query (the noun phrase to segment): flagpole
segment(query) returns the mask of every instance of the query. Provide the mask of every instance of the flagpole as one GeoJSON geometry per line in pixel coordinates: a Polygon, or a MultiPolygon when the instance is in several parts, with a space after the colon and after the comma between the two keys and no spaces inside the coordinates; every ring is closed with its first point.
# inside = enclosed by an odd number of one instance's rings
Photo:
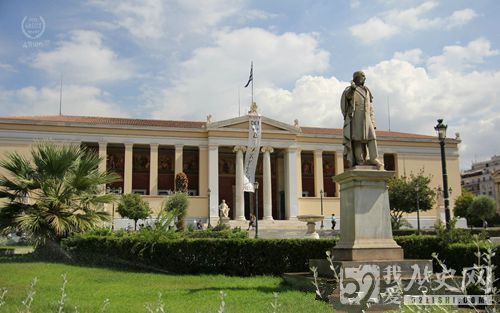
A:
{"type": "Polygon", "coordinates": [[[251,95],[252,101],[251,105],[253,105],[254,101],[254,83],[253,66],[253,61],[251,61],[252,77],[251,85],[252,83],[251,90],[251,95]]]}

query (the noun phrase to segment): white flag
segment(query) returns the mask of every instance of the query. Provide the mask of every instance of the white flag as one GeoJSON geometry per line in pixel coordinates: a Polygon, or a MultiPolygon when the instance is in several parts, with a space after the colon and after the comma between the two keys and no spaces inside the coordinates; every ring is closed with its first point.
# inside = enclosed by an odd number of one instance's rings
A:
{"type": "Polygon", "coordinates": [[[245,156],[245,160],[244,169],[245,173],[244,182],[244,192],[254,192],[255,173],[260,150],[261,132],[261,116],[256,113],[249,113],[249,131],[248,144],[245,156]]]}

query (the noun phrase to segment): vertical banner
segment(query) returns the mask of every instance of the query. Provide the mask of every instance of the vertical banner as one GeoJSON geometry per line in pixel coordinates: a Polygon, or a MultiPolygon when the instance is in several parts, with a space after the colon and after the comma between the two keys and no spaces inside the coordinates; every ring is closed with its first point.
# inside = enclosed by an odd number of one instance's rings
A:
{"type": "Polygon", "coordinates": [[[256,112],[252,112],[248,115],[249,117],[249,129],[248,144],[245,156],[244,173],[245,173],[244,182],[244,188],[243,188],[245,192],[254,192],[255,173],[258,159],[259,155],[261,138],[261,116],[256,112]]]}

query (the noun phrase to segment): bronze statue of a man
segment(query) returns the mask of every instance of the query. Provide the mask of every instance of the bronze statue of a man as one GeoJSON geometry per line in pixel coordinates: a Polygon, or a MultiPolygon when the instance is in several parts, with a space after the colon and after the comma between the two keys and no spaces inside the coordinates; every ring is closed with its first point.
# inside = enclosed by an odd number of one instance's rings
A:
{"type": "Polygon", "coordinates": [[[347,161],[346,168],[351,168],[357,165],[375,165],[378,169],[382,169],[383,165],[378,159],[378,152],[376,140],[374,112],[372,104],[373,100],[373,96],[371,92],[364,84],[366,79],[365,75],[362,71],[358,71],[353,74],[353,79],[350,86],[345,89],[342,95],[341,102],[341,110],[344,117],[343,134],[344,156],[347,161]]]}

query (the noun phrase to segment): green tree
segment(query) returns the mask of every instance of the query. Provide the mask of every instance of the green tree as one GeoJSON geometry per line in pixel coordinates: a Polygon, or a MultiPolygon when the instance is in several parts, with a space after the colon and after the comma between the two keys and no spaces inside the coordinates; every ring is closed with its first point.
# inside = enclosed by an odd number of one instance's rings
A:
{"type": "Polygon", "coordinates": [[[433,189],[429,187],[431,177],[422,175],[424,173],[420,173],[417,175],[411,174],[410,177],[403,176],[390,179],[388,183],[390,210],[392,225],[394,229],[398,229],[401,225],[403,216],[405,214],[413,213],[417,211],[417,185],[418,187],[418,191],[419,211],[426,211],[432,209],[435,201],[435,193],[433,189]]]}
{"type": "Polygon", "coordinates": [[[123,217],[129,218],[134,220],[134,230],[138,229],[137,228],[137,221],[140,219],[145,219],[151,214],[151,210],[148,202],[143,199],[139,194],[123,194],[120,200],[117,208],[117,212],[123,217]]]}
{"type": "Polygon", "coordinates": [[[103,186],[115,181],[119,178],[116,174],[99,172],[98,166],[101,161],[97,154],[79,146],[58,145],[45,142],[34,145],[31,151],[31,157],[27,158],[16,152],[8,154],[0,162],[0,166],[6,171],[6,175],[0,177],[0,198],[3,200],[0,205],[0,231],[6,233],[14,231],[20,231],[26,233],[37,248],[51,242],[59,243],[61,239],[75,233],[91,230],[97,225],[109,218],[108,214],[102,210],[104,204],[114,200],[114,196],[103,192],[103,186]]]}
{"type": "Polygon", "coordinates": [[[476,217],[469,214],[469,210],[470,206],[474,199],[475,195],[471,192],[467,190],[462,188],[462,190],[461,195],[457,197],[455,201],[454,212],[454,216],[456,216],[461,217],[466,219],[471,228],[476,217]]]}
{"type": "Polygon", "coordinates": [[[176,192],[168,198],[164,205],[164,209],[168,212],[175,212],[178,220],[177,225],[178,230],[184,230],[184,220],[187,213],[189,202],[187,194],[182,192],[176,192]]]}
{"type": "Polygon", "coordinates": [[[474,198],[469,208],[468,213],[471,216],[475,216],[484,222],[485,220],[494,217],[496,212],[495,209],[496,205],[495,201],[491,198],[485,195],[481,195],[474,198]]]}

